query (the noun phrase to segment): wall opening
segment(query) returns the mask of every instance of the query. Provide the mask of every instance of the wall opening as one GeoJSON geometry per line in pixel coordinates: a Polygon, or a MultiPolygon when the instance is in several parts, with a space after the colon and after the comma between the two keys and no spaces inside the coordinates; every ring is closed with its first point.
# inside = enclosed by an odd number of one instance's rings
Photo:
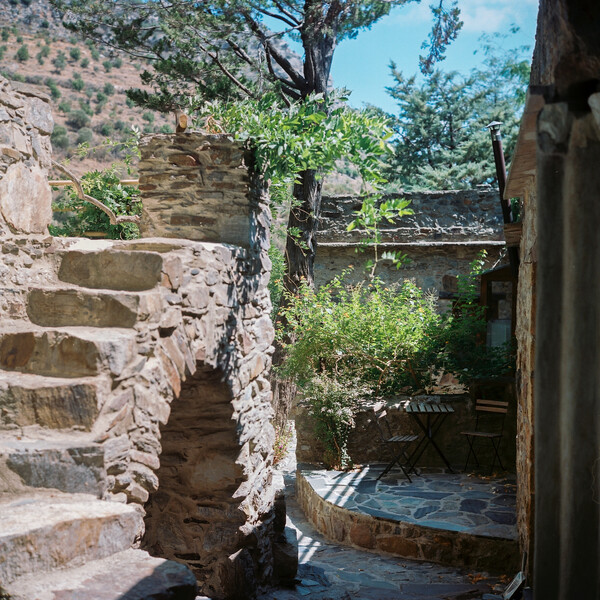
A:
{"type": "Polygon", "coordinates": [[[246,588],[248,582],[239,582],[236,566],[239,562],[231,557],[240,550],[241,535],[238,530],[246,521],[245,514],[238,508],[241,499],[233,497],[244,479],[243,469],[236,462],[240,449],[236,432],[236,423],[232,418],[231,393],[222,379],[222,372],[208,367],[201,367],[183,385],[179,397],[173,400],[169,420],[161,429],[161,444],[160,467],[158,471],[159,487],[150,497],[146,505],[146,531],[141,546],[151,554],[183,562],[191,568],[197,579],[202,593],[214,598],[233,597],[240,583],[246,588]]]}

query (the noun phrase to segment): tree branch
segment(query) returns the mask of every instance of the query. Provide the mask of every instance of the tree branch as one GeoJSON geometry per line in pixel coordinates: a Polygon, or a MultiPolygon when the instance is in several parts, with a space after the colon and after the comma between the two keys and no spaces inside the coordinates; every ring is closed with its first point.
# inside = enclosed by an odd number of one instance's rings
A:
{"type": "Polygon", "coordinates": [[[77,194],[79,198],[92,204],[98,208],[108,216],[111,225],[115,225],[126,222],[139,224],[140,220],[139,215],[124,215],[118,216],[108,207],[98,200],[86,194],[78,178],[64,166],[52,160],[52,165],[67,176],[74,184],[77,194]]]}

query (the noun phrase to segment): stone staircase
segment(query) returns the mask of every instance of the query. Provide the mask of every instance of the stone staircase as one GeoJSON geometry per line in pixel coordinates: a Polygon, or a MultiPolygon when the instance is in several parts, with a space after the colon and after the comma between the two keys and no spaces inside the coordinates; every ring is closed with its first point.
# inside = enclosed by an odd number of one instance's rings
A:
{"type": "Polygon", "coordinates": [[[171,314],[172,322],[165,325],[163,307],[177,302],[177,268],[169,270],[167,263],[181,264],[156,252],[123,250],[102,244],[91,251],[80,251],[72,241],[50,251],[29,268],[29,281],[18,290],[26,310],[16,318],[0,318],[0,598],[35,600],[81,600],[195,598],[196,578],[184,564],[152,557],[138,548],[144,529],[142,504],[157,485],[153,469],[158,467],[157,452],[152,453],[141,443],[132,448],[133,431],[157,439],[159,419],[140,412],[134,401],[143,390],[144,378],[155,383],[156,355],[149,347],[181,325],[181,314],[171,314]]]}

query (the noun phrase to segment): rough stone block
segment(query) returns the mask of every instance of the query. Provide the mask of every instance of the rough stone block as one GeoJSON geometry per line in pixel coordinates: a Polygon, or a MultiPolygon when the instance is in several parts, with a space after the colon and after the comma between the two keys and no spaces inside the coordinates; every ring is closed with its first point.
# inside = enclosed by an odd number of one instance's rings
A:
{"type": "Polygon", "coordinates": [[[153,557],[141,550],[130,549],[99,560],[90,562],[83,566],[71,568],[48,574],[37,573],[33,576],[20,578],[7,587],[7,591],[13,600],[55,600],[59,597],[63,600],[82,600],[82,590],[85,590],[85,600],[195,600],[197,591],[196,578],[186,566],[180,563],[153,557]]]}
{"type": "Polygon", "coordinates": [[[135,251],[106,250],[99,252],[85,252],[72,250],[64,254],[58,275],[60,280],[90,288],[132,291],[148,290],[156,286],[161,281],[161,272],[163,261],[161,255],[153,252],[135,251]]]}
{"type": "Polygon", "coordinates": [[[4,557],[0,565],[0,580],[5,585],[28,573],[38,573],[104,557],[130,548],[143,530],[142,515],[133,506],[96,500],[93,496],[82,494],[63,495],[55,493],[50,496],[43,494],[0,501],[0,556],[4,557]]]}
{"type": "Polygon", "coordinates": [[[39,425],[53,429],[76,427],[90,430],[98,414],[98,400],[99,382],[92,380],[76,380],[50,378],[28,374],[12,373],[1,373],[0,378],[0,427],[39,425]]]}

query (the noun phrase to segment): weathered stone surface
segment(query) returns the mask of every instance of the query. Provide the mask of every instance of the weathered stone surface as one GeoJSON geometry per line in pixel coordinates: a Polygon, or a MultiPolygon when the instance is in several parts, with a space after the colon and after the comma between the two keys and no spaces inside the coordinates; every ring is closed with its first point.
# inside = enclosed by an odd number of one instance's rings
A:
{"type": "Polygon", "coordinates": [[[85,600],[194,600],[197,592],[197,586],[195,578],[188,568],[180,563],[152,557],[144,551],[131,549],[88,563],[84,566],[71,568],[48,574],[40,574],[20,578],[7,587],[7,591],[13,600],[83,600],[82,590],[85,590],[85,600]]]}
{"type": "Polygon", "coordinates": [[[161,280],[162,258],[160,254],[140,251],[133,252],[109,250],[98,252],[88,252],[70,251],[63,256],[58,276],[61,281],[75,284],[90,288],[132,291],[139,291],[151,289],[161,280]]]}
{"type": "Polygon", "coordinates": [[[93,496],[81,494],[42,494],[0,501],[0,556],[4,557],[0,565],[0,580],[4,585],[27,573],[42,573],[52,569],[81,563],[85,560],[94,560],[128,549],[140,535],[143,527],[142,518],[138,511],[132,506],[96,500],[93,496]]]}
{"type": "Polygon", "coordinates": [[[133,357],[135,350],[134,334],[125,331],[99,330],[80,328],[72,328],[68,330],[43,330],[32,327],[12,326],[0,331],[0,368],[43,375],[70,377],[85,377],[98,374],[104,370],[118,376],[133,357]]]}
{"type": "Polygon", "coordinates": [[[103,451],[100,446],[73,434],[66,434],[43,440],[32,439],[20,436],[3,434],[0,438],[0,456],[5,459],[7,467],[19,475],[25,485],[37,488],[50,488],[69,493],[86,493],[101,497],[106,489],[106,475],[103,451]]]}
{"type": "Polygon", "coordinates": [[[98,394],[100,383],[94,380],[74,380],[51,378],[28,374],[0,372],[0,428],[20,426],[39,425],[52,429],[75,427],[90,430],[98,414],[98,394]]]}
{"type": "Polygon", "coordinates": [[[47,181],[46,172],[36,164],[29,166],[21,161],[9,166],[6,171],[0,179],[0,215],[14,232],[41,233],[45,231],[52,217],[51,208],[51,191],[47,181]]]}
{"type": "Polygon", "coordinates": [[[0,117],[3,123],[0,129],[0,232],[5,229],[19,233],[44,233],[52,218],[51,207],[51,193],[47,178],[47,170],[50,164],[50,135],[53,129],[53,122],[50,105],[48,101],[30,90],[26,90],[18,84],[12,84],[0,75],[0,117]]]}
{"type": "Polygon", "coordinates": [[[182,237],[189,239],[211,242],[217,241],[248,247],[252,242],[252,205],[254,201],[251,183],[243,161],[244,147],[226,135],[207,135],[191,132],[174,136],[167,135],[146,137],[141,140],[140,184],[144,197],[141,230],[144,236],[182,237]]]}
{"type": "Polygon", "coordinates": [[[133,327],[137,320],[140,301],[139,295],[122,293],[118,294],[94,293],[73,289],[34,289],[29,292],[27,311],[30,320],[37,325],[53,327],[69,326],[110,327],[133,327]]]}

